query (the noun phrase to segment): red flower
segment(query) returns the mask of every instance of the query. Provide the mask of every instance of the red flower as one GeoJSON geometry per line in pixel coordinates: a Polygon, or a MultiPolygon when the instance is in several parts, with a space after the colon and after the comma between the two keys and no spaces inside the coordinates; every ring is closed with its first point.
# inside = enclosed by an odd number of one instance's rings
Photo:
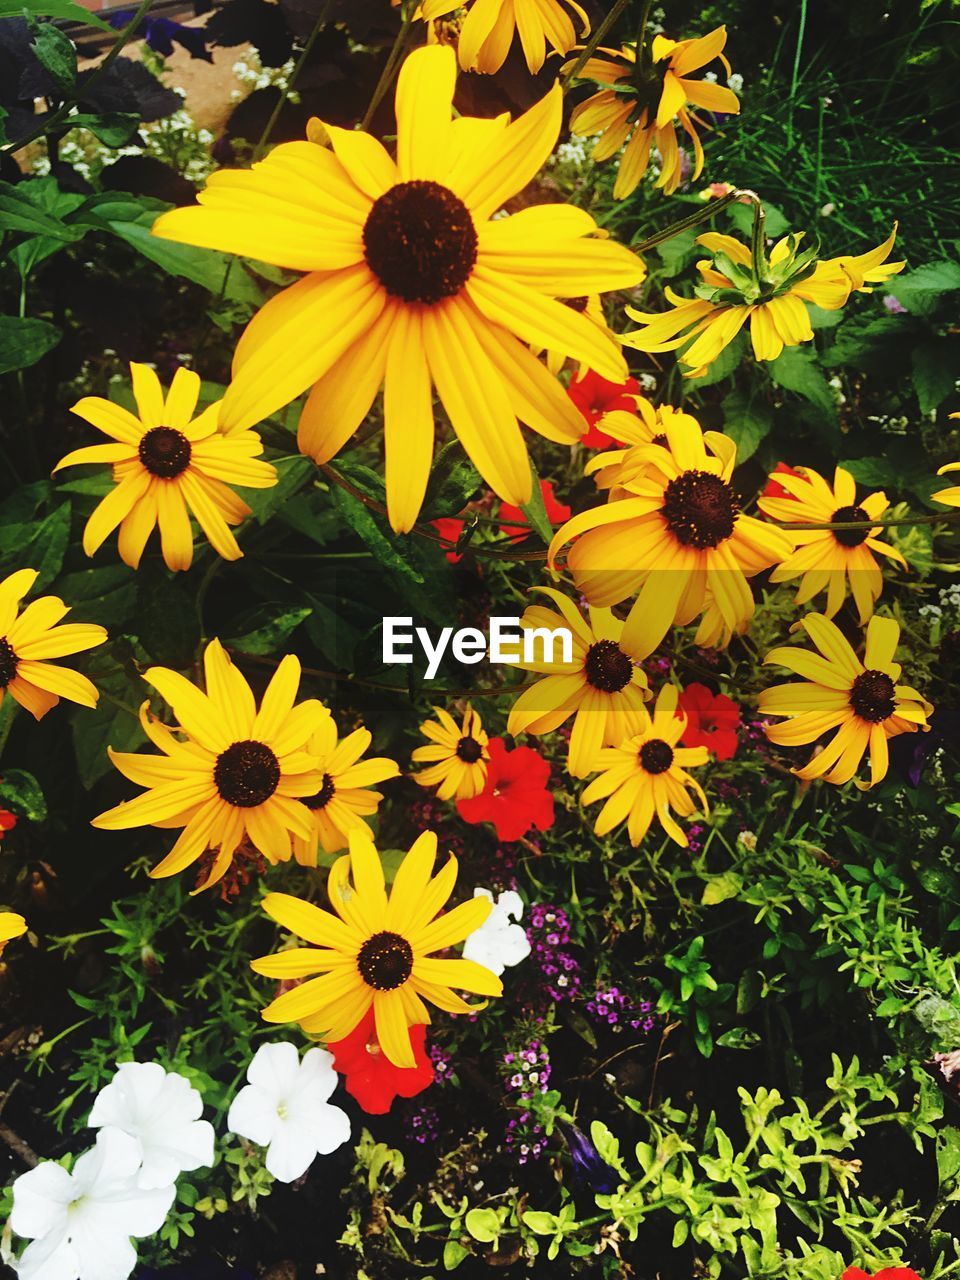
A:
{"type": "Polygon", "coordinates": [[[862,1269],[855,1267],[850,1267],[843,1274],[841,1280],[921,1280],[911,1268],[899,1267],[884,1268],[871,1277],[862,1269]]]}
{"type": "Polygon", "coordinates": [[[467,822],[473,824],[489,821],[494,825],[498,839],[506,842],[518,840],[532,828],[544,831],[554,824],[554,800],[547,788],[550,772],[549,763],[534,749],[523,746],[508,750],[501,738],[491,738],[488,743],[490,757],[485,788],[477,797],[457,800],[458,813],[467,822]]]}
{"type": "Polygon", "coordinates": [[[631,377],[621,384],[608,381],[589,369],[583,377],[573,379],[568,388],[568,394],[590,426],[590,430],[580,439],[585,448],[604,449],[617,442],[596,427],[598,420],[607,413],[616,410],[636,411],[636,402],[634,398],[640,392],[639,383],[631,377]]]}
{"type": "Polygon", "coordinates": [[[430,524],[444,540],[452,544],[451,549],[445,550],[445,556],[450,563],[455,564],[459,562],[462,557],[462,553],[458,554],[452,548],[457,542],[462,532],[465,522],[463,518],[453,517],[435,518],[430,524]]]}
{"type": "Polygon", "coordinates": [[[789,491],[771,477],[776,474],[788,474],[797,476],[801,473],[783,462],[778,462],[762,493],[761,497],[769,497],[781,499],[788,499],[792,497],[789,491]]]}
{"type": "MultiPolygon", "coordinates": [[[[529,522],[526,515],[521,508],[502,502],[499,509],[500,529],[501,533],[509,537],[511,542],[521,542],[529,533],[529,522]]],[[[552,525],[560,525],[572,515],[570,507],[559,502],[554,494],[552,482],[541,479],[540,484],[547,517],[552,525]]]]}
{"type": "Polygon", "coordinates": [[[741,723],[741,710],[734,701],[722,694],[713,694],[708,687],[700,683],[691,683],[680,693],[679,708],[688,718],[687,726],[682,736],[684,747],[706,746],[719,760],[727,760],[733,757],[738,747],[737,729],[741,723]]]}
{"type": "Polygon", "coordinates": [[[13,829],[16,825],[18,820],[16,815],[4,809],[0,809],[0,838],[6,832],[13,829]]]}
{"type": "Polygon", "coordinates": [[[345,1088],[365,1112],[378,1115],[387,1113],[397,1096],[409,1098],[425,1090],[434,1081],[434,1068],[425,1051],[425,1025],[410,1026],[410,1038],[417,1066],[410,1068],[399,1068],[393,1065],[381,1050],[374,1027],[374,1012],[373,1007],[349,1035],[338,1041],[328,1043],[327,1048],[334,1056],[334,1066],[344,1077],[345,1088]]]}

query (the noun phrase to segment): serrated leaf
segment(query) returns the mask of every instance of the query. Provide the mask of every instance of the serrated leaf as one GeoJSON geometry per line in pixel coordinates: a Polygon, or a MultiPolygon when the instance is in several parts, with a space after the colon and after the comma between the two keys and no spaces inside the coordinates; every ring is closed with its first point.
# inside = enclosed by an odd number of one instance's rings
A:
{"type": "Polygon", "coordinates": [[[71,40],[57,26],[49,21],[35,26],[31,48],[37,59],[64,95],[70,94],[76,84],[77,72],[77,56],[76,49],[71,40]]]}
{"type": "Polygon", "coordinates": [[[945,294],[960,290],[960,264],[950,261],[942,261],[921,266],[892,280],[887,287],[889,291],[912,315],[929,316],[936,310],[945,294]]]}

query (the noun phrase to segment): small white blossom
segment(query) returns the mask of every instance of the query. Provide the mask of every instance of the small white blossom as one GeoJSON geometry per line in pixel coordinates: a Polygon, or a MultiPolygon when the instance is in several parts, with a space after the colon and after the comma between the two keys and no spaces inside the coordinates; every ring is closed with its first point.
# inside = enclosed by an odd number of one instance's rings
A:
{"type": "Polygon", "coordinates": [[[518,923],[523,913],[523,901],[515,891],[503,891],[495,901],[491,892],[483,888],[475,888],[474,897],[484,896],[493,903],[492,910],[482,925],[467,937],[463,947],[463,957],[478,963],[498,976],[502,975],[505,968],[515,966],[530,954],[531,947],[525,931],[518,923]]]}
{"type": "Polygon", "coordinates": [[[742,74],[737,73],[731,73],[727,79],[727,84],[731,91],[738,95],[742,92],[744,82],[742,74]]]}

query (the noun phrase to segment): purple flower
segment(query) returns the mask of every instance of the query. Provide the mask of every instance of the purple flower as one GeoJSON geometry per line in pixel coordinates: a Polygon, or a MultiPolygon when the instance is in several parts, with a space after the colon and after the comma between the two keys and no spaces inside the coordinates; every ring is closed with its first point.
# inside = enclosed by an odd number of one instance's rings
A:
{"type": "Polygon", "coordinates": [[[886,295],[883,299],[883,303],[888,312],[895,315],[908,314],[908,309],[896,298],[892,295],[886,295]]]}
{"type": "MultiPolygon", "coordinates": [[[[212,62],[212,56],[206,46],[206,32],[201,28],[193,28],[164,17],[146,17],[138,24],[135,34],[142,37],[150,48],[163,57],[169,57],[174,51],[174,43],[181,45],[194,58],[212,62]]],[[[128,26],[134,16],[135,10],[127,9],[110,14],[106,19],[112,27],[119,30],[128,26]]]]}
{"type": "Polygon", "coordinates": [[[575,1181],[589,1186],[595,1193],[608,1194],[614,1192],[620,1184],[620,1177],[602,1158],[590,1139],[575,1125],[561,1123],[560,1127],[571,1155],[575,1181]]]}

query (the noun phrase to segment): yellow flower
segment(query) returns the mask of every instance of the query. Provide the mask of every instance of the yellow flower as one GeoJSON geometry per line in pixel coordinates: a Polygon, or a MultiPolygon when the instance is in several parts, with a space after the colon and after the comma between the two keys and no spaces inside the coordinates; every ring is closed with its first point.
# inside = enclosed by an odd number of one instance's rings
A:
{"type": "Polygon", "coordinates": [[[7,911],[0,911],[0,954],[1,956],[8,942],[23,935],[27,929],[27,923],[23,916],[15,912],[7,911]]]}
{"type": "Polygon", "coordinates": [[[635,445],[616,484],[625,495],[573,517],[555,535],[548,554],[551,568],[562,545],[578,538],[566,557],[577,586],[594,606],[611,607],[638,592],[620,638],[621,647],[636,660],[648,656],[658,646],[672,624],[685,625],[704,613],[710,595],[730,632],[744,632],[754,612],[754,600],[746,579],[786,558],[792,545],[782,532],[743,513],[731,482],[737,451],[732,440],[713,431],[704,435],[690,415],[676,414],[664,422],[667,445],[635,445]],[[634,472],[633,459],[645,464],[634,472]]]}
{"type": "Polygon", "coordinates": [[[307,741],[305,750],[316,759],[315,768],[322,776],[322,781],[315,795],[303,797],[303,802],[313,813],[314,831],[307,841],[295,833],[293,837],[293,851],[298,864],[317,866],[318,841],[327,855],[347,848],[349,832],[355,828],[368,831],[362,818],[376,813],[383,796],[381,792],[369,789],[375,784],[400,775],[397,763],[387,757],[361,758],[371,745],[372,735],[365,727],[357,729],[338,742],[337,727],[329,713],[307,741]]]}
{"type": "Polygon", "coordinates": [[[335,861],[328,877],[328,898],[336,915],[295,897],[278,893],[268,894],[261,904],[272,919],[313,946],[284,951],[251,962],[255,972],[283,980],[310,979],[277,997],[261,1014],[268,1023],[299,1022],[303,1029],[333,1042],[350,1034],[373,1006],[378,1041],[389,1060],[397,1067],[415,1066],[408,1027],[431,1022],[425,1000],[450,1013],[467,1013],[473,1009],[455,991],[498,997],[502,992],[501,980],[477,963],[460,958],[434,959],[431,954],[460,942],[481,925],[491,910],[490,900],[478,896],[436,918],[454,889],[458,865],[452,854],[438,873],[432,877],[438,838],[430,831],[420,835],[398,868],[388,897],[380,857],[368,834],[350,831],[350,854],[335,861]]]}
{"type": "MultiPolygon", "coordinates": [[[[867,622],[882,591],[883,581],[874,552],[893,558],[906,567],[905,559],[893,546],[876,538],[881,528],[862,530],[786,530],[794,545],[794,552],[772,572],[771,582],[783,582],[801,576],[801,583],[794,603],[805,604],[826,589],[827,593],[825,616],[832,619],[845,599],[847,582],[856,603],[861,625],[867,622]]],[[[833,487],[812,468],[798,467],[799,475],[778,471],[772,478],[790,494],[784,498],[761,496],[757,503],[763,513],[775,520],[818,523],[878,520],[889,505],[885,493],[878,491],[858,501],[854,477],[840,466],[835,469],[833,487]]]]}
{"type": "Polygon", "coordinates": [[[686,716],[677,714],[678,692],[675,686],[665,684],[657,697],[653,717],[643,707],[640,731],[616,747],[599,751],[592,766],[601,773],[583,791],[580,803],[587,805],[601,799],[607,800],[598,816],[594,829],[597,835],[605,835],[626,820],[630,842],[635,846],[644,838],[655,815],[668,836],[683,847],[688,845],[687,835],[672,817],[671,809],[686,819],[697,808],[690,793],[694,793],[704,814],[708,812],[707,800],[698,782],[684,768],[706,764],[710,755],[706,747],[685,748],[678,745],[687,723],[686,716]]]}
{"type": "Polygon", "coordinates": [[[119,525],[118,550],[123,561],[136,570],[154,527],[159,525],[163,557],[170,570],[189,569],[193,555],[191,513],[218,554],[231,561],[243,555],[230,528],[251,514],[250,508],[229,487],[268,488],[277,484],[277,471],[268,463],[254,459],[263,452],[260,437],[248,430],[225,437],[217,429],[221,401],[212,404],[194,419],[201,383],[198,374],[183,368],[177,370],[165,399],[157,374],[147,365],[130,363],[138,417],[103,397],[84,397],[71,410],[110,437],[115,443],[83,447],[63,457],[53,470],[86,463],[112,463],[115,487],[98,505],[84,527],[83,550],[91,557],[119,525]]]}
{"type": "Polygon", "coordinates": [[[651,465],[649,457],[644,451],[633,449],[633,445],[659,444],[668,447],[666,429],[667,423],[685,420],[691,428],[699,432],[700,428],[695,418],[669,405],[654,406],[645,398],[636,396],[637,410],[636,414],[623,410],[613,410],[602,416],[596,424],[599,429],[623,444],[623,448],[605,451],[588,460],[584,469],[584,475],[594,475],[598,488],[608,491],[609,500],[630,495],[624,484],[639,477],[651,465]]]}
{"type": "Polygon", "coordinates": [[[604,161],[623,149],[613,193],[617,200],[632,194],[647,170],[652,146],[656,146],[661,158],[661,170],[655,185],[671,195],[681,180],[681,160],[674,120],[678,120],[693,145],[696,159],[691,179],[699,177],[705,159],[696,126],[708,128],[687,106],[728,114],[739,114],[740,102],[731,90],[710,81],[691,79],[690,75],[718,57],[729,76],[731,68],[722,51],[726,42],[726,29],[722,26],[701,38],[673,41],[659,34],[653,39],[649,57],[642,56],[638,65],[636,46],[624,45],[620,51],[601,47],[602,57],[590,56],[578,75],[607,87],[575,108],[571,117],[571,132],[582,136],[601,135],[593,150],[593,160],[604,161]]]}
{"type": "Polygon", "coordinates": [[[572,10],[581,23],[581,37],[589,33],[589,20],[583,9],[572,0],[473,0],[423,0],[418,15],[429,23],[459,9],[469,8],[460,26],[458,48],[460,65],[463,70],[492,74],[501,68],[511,48],[515,31],[519,32],[522,48],[529,72],[534,75],[543,67],[548,42],[555,53],[564,55],[572,49],[578,37],[567,9],[572,10]]]}
{"type": "Polygon", "coordinates": [[[0,584],[0,703],[6,691],[38,721],[55,706],[61,697],[90,708],[97,706],[99,693],[89,679],[77,672],[49,663],[48,659],[64,657],[88,650],[102,644],[107,638],[107,631],[100,625],[73,623],[56,625],[70,610],[58,597],[44,596],[32,601],[20,614],[19,603],[38,578],[37,570],[22,569],[6,577],[0,584]]]}
{"type": "MultiPolygon", "coordinates": [[[[565,304],[571,309],[584,315],[589,319],[606,335],[614,341],[619,341],[607,324],[599,295],[592,294],[584,296],[564,299],[565,304]]],[[[567,361],[567,352],[562,350],[548,350],[546,354],[546,364],[550,372],[555,375],[560,373],[567,361]]],[[[580,361],[579,376],[583,376],[586,366],[580,361]]],[[[531,349],[539,356],[541,349],[535,346],[531,349]]],[[[644,265],[642,274],[645,278],[646,270],[644,265]]]]}
{"type": "Polygon", "coordinates": [[[687,346],[679,358],[688,377],[699,376],[735,338],[748,319],[755,358],[774,361],[784,349],[814,339],[805,302],[830,311],[844,307],[852,291],[867,291],[866,281],[881,281],[902,270],[905,262],[884,263],[894,244],[896,227],[882,245],[859,257],[846,256],[817,261],[815,249],[800,250],[802,234],[783,237],[756,268],[749,248],[729,235],[711,232],[696,238],[714,256],[697,264],[704,283],[697,288],[695,299],[684,299],[668,287],[664,293],[674,310],[661,314],[649,314],[627,306],[626,313],[644,327],[622,337],[623,344],[645,352],[662,352],[687,346]]]}
{"type": "MultiPolygon", "coordinates": [[[[943,489],[932,495],[933,500],[954,507],[960,507],[960,486],[954,486],[943,489]]],[[[940,475],[960,471],[960,462],[948,464],[940,468],[936,474],[940,475]]],[[[960,419],[960,413],[953,413],[948,416],[952,419],[960,419]]]]}
{"type": "Polygon", "coordinates": [[[146,702],[141,709],[141,724],[161,756],[108,751],[112,762],[124,776],[148,791],[94,818],[93,826],[114,831],[148,825],[184,828],[170,852],[150,873],[154,878],[174,875],[193,863],[210,847],[217,854],[201,889],[216,883],[225,873],[241,840],[246,840],[271,863],[290,859],[292,836],[309,842],[315,835],[314,817],[302,800],[317,793],[323,782],[323,773],[306,745],[330,712],[316,699],[295,705],[300,677],[300,661],[290,654],[282,660],[265,691],[258,710],[251,688],[216,639],[207,644],[204,656],[206,693],[177,672],[161,667],[148,668],[143,677],[170,704],[177,722],[173,731],[150,716],[146,702]]]}
{"type": "Polygon", "coordinates": [[[567,628],[572,636],[572,660],[568,663],[548,658],[545,651],[540,661],[513,663],[521,669],[544,674],[546,678],[524,688],[511,709],[506,730],[515,736],[525,732],[537,735],[553,732],[574,714],[567,761],[569,772],[576,777],[586,776],[594,766],[594,759],[601,746],[619,744],[640,728],[648,681],[644,673],[619,645],[624,624],[607,609],[589,609],[586,619],[576,605],[558,591],[548,588],[537,588],[554,602],[557,611],[538,605],[528,607],[520,621],[522,630],[567,628]]]}
{"type": "Polygon", "coordinates": [[[929,729],[927,718],[934,708],[914,688],[898,684],[902,668],[894,659],[901,629],[895,620],[874,615],[867,626],[864,660],[860,660],[837,626],[820,614],[809,614],[790,629],[804,628],[819,653],[790,646],[776,648],[766,655],[765,662],[783,666],[803,677],[803,682],[774,687],[761,693],[758,704],[761,715],[789,717],[787,722],[766,729],[769,740],[780,745],[793,746],[812,743],[835,728],[836,734],[806,766],[793,771],[804,780],[824,777],[829,783],[844,784],[854,777],[866,752],[870,756],[871,782],[856,784],[865,790],[885,777],[888,766],[888,740],[903,733],[929,729]]]}
{"type": "Polygon", "coordinates": [[[486,781],[489,753],[487,747],[488,739],[478,715],[468,702],[465,709],[461,727],[442,707],[434,707],[438,720],[427,720],[421,724],[420,731],[432,744],[413,749],[412,760],[416,763],[423,763],[429,766],[412,776],[423,787],[437,786],[437,798],[444,801],[453,798],[473,798],[483,791],[486,781]]]}
{"type": "Polygon", "coordinates": [[[164,237],[242,254],[308,274],[267,303],[248,326],[235,352],[233,380],[223,402],[221,426],[228,434],[251,426],[314,386],[299,421],[299,447],[321,464],[334,456],[364,420],[383,384],[387,503],[393,529],[408,532],[418,516],[429,476],[434,440],[434,387],[464,448],[490,487],[513,506],[526,504],[531,494],[531,469],[518,418],[550,440],[572,444],[583,434],[584,420],[563,389],[529,350],[528,344],[568,353],[611,380],[624,381],[627,368],[618,344],[588,318],[558,299],[630,287],[642,277],[644,267],[632,252],[600,236],[591,215],[572,206],[539,204],[505,218],[492,218],[508,198],[525,187],[548,158],[562,126],[562,93],[558,85],[518,120],[450,118],[457,63],[450,47],[430,46],[413,51],[401,69],[396,92],[397,160],[373,136],[326,125],[332,150],[308,141],[280,145],[253,170],[214,173],[196,206],[161,215],[153,231],[164,237]]]}

